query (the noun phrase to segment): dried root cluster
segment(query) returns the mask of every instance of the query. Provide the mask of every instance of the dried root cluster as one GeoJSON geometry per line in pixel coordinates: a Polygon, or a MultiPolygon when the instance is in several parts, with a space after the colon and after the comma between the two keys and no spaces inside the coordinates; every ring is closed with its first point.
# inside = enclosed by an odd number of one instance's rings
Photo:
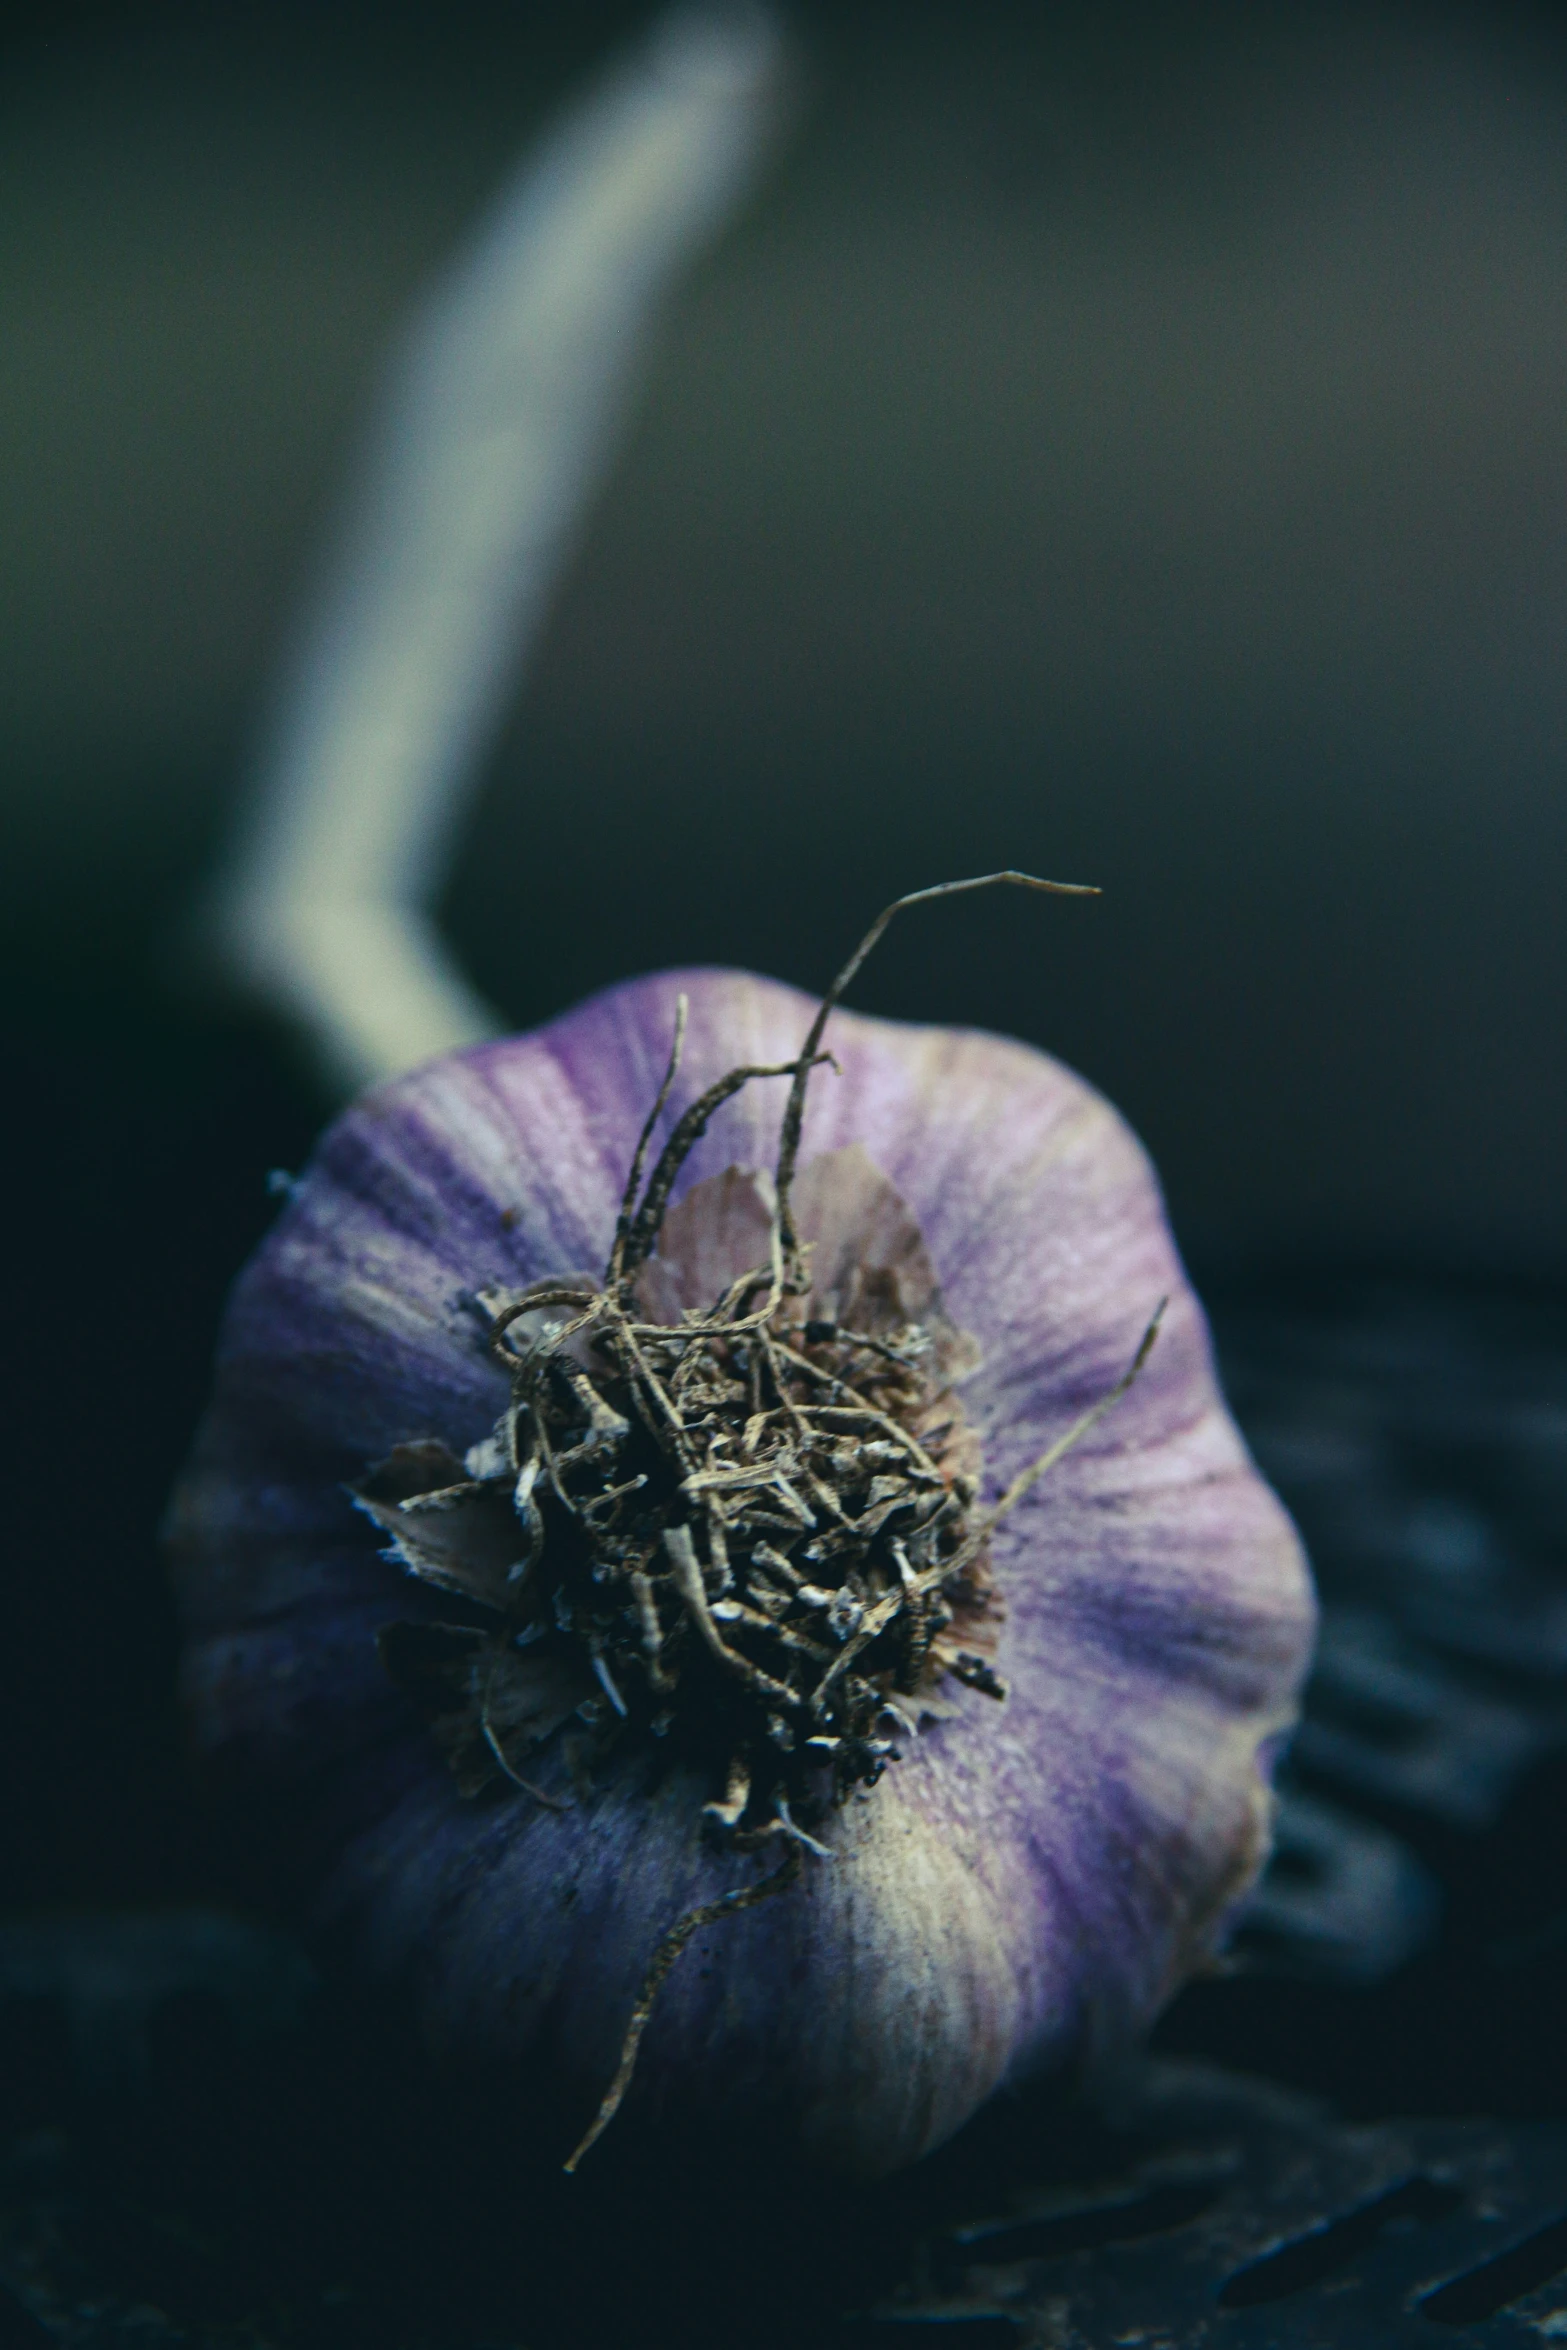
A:
{"type": "MultiPolygon", "coordinates": [[[[574,1720],[579,1767],[592,1745],[640,1733],[699,1763],[713,1781],[709,1826],[740,1850],[780,1837],[812,1846],[811,1828],[856,1787],[873,1785],[948,1673],[1000,1698],[1002,1689],[984,1655],[995,1615],[976,1510],[978,1450],[949,1382],[966,1353],[925,1282],[912,1285],[921,1320],[889,1267],[856,1263],[832,1293],[840,1318],[825,1319],[790,1211],[793,1159],[782,1160],[774,1190],[738,1169],[697,1188],[669,1215],[670,1187],[719,1099],[756,1075],[800,1076],[807,1063],[732,1072],[679,1122],[638,1203],[641,1151],[603,1280],[565,1279],[480,1294],[492,1350],[511,1376],[511,1401],[493,1433],[460,1463],[438,1443],[399,1447],[359,1494],[413,1572],[466,1600],[468,1623],[390,1626],[382,1651],[394,1674],[423,1695],[462,1784],[474,1791],[500,1774],[546,1796],[530,1773],[532,1749],[574,1720]],[[766,1252],[711,1297],[666,1319],[650,1318],[651,1302],[691,1279],[713,1236],[749,1230],[766,1252]]],[[[852,1217],[873,1187],[896,1199],[862,1154],[844,1152],[828,1170],[826,1213],[852,1217]]]]}

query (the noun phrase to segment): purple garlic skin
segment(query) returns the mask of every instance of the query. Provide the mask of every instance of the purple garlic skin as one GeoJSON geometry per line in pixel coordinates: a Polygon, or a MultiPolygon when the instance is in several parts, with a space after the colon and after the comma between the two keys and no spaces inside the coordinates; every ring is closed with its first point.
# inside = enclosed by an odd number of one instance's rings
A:
{"type": "MultiPolygon", "coordinates": [[[[950,1707],[817,1831],[835,1857],[809,1857],[792,1890],[702,1932],[662,1986],[639,2056],[625,2118],[756,2132],[816,2163],[871,2176],[911,2162],[955,2132],[999,2086],[1126,2046],[1213,1951],[1268,1847],[1268,1760],[1292,1722],[1315,1623],[1309,1578],[1294,1528],[1251,1462],[1218,1395],[1204,1319],[1177,1259],[1147,1156],[1109,1104],[1059,1064],[1013,1041],[837,1014],[809,1097],[800,1163],[858,1143],[914,1213],[953,1322],[977,1341],[980,1364],[960,1385],[991,1499],[1120,1379],[1160,1298],[1170,1300],[1153,1354],[1130,1391],[998,1526],[991,1543],[1003,1701],[948,1680],[950,1707]]],[[[701,1833],[700,1805],[723,1791],[631,1745],[562,1811],[520,1793],[465,1800],[424,1723],[378,1661],[376,1633],[421,1603],[346,1490],[398,1443],[434,1436],[460,1456],[488,1433],[508,1399],[472,1294],[604,1263],[637,1133],[660,1086],[681,989],[691,1003],[676,1110],[735,1063],[788,1061],[815,1008],[794,990],[740,973],[663,974],[613,989],[540,1031],[438,1060],[368,1097],[338,1120],[234,1293],[221,1339],[215,1399],[175,1498],[171,1546],[187,1631],[184,1688],[203,1752],[290,1825],[315,1920],[370,1974],[409,1995],[439,2056],[511,2085],[516,2133],[567,2152],[610,2079],[650,1952],[682,1914],[773,1869],[777,1855],[726,1852],[701,1833]]],[[[676,1194],[730,1166],[771,1166],[784,1087],[759,1083],[718,1111],[676,1194]]]]}

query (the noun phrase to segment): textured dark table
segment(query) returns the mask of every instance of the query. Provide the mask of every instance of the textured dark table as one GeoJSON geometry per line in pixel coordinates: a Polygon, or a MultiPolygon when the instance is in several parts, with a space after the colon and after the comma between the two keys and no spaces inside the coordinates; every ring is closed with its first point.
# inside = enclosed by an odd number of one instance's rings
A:
{"type": "Polygon", "coordinates": [[[1073,2116],[1048,2097],[1004,2103],[919,2172],[869,2193],[804,2202],[780,2189],[739,2207],[693,2165],[653,2180],[609,2159],[595,2181],[528,2175],[428,2103],[371,2023],[333,2002],[288,1936],[200,1902],[14,1915],[0,1930],[0,2350],[24,2343],[491,2347],[680,2338],[694,2344],[1136,2346],[1567,2340],[1567,2119],[1567,2036],[1559,1994],[1567,1940],[1567,1301],[1447,1278],[1306,1275],[1222,1292],[1212,1301],[1230,1392],[1261,1460],[1300,1517],[1326,1603],[1321,1655],[1286,1780],[1279,1850],[1227,1975],[1188,1991],[1103,2113],[1073,2116]]]}

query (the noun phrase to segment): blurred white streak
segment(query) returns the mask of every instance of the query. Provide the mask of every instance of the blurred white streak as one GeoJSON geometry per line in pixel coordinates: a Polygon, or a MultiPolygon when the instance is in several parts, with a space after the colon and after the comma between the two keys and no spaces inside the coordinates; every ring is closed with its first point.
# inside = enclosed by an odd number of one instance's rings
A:
{"type": "MultiPolygon", "coordinates": [[[[452,850],[479,760],[626,413],[659,299],[719,230],[751,182],[777,117],[784,56],[776,24],[758,9],[719,14],[680,10],[671,15],[528,156],[473,241],[424,305],[392,362],[356,489],[283,689],[252,812],[215,909],[219,951],[242,986],[302,1027],[330,1084],[343,1094],[498,1028],[498,1018],[458,971],[426,911],[452,850]]],[[[519,926],[538,875],[517,874],[519,926]]]]}

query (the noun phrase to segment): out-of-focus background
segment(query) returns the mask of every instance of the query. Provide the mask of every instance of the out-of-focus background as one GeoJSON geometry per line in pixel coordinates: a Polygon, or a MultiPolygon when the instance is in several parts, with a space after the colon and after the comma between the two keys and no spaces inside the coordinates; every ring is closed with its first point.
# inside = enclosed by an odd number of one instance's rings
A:
{"type": "MultiPolygon", "coordinates": [[[[789,121],[753,197],[664,310],[631,421],[495,739],[440,909],[462,966],[519,1025],[660,962],[728,961],[820,986],[874,911],[903,888],[1004,863],[1104,885],[1096,905],[1000,897],[938,909],[894,932],[853,997],[863,1009],[1000,1027],[1055,1049],[1117,1099],[1151,1146],[1198,1279],[1221,1288],[1294,1265],[1464,1276],[1543,1298],[1567,1275],[1567,924],[1567,19],[1531,5],[926,6],[797,0],[789,121]]],[[[0,1576],[0,1822],[6,1902],[147,1898],[205,1883],[201,1824],[186,1794],[153,1529],[200,1403],[222,1291],[269,1216],[266,1170],[297,1165],[324,1110],[307,1071],[203,961],[192,911],[230,839],[293,620],[313,575],[389,340],[536,132],[647,19],[632,7],[51,4],[0,22],[0,862],[12,1530],[0,1576]]]]}
{"type": "MultiPolygon", "coordinates": [[[[736,959],[812,984],[894,889],[1003,861],[1104,884],[1101,908],[956,908],[892,943],[859,992],[868,1005],[996,1024],[1051,1044],[1123,1102],[1159,1158],[1183,1236],[1199,1252],[1335,1244],[1567,1263],[1563,1211],[1567,686],[1567,42],[1555,13],[1519,7],[798,8],[798,114],[749,208],[669,305],[634,422],[513,706],[446,901],[467,964],[520,1022],[611,978],[672,959],[736,959]]],[[[174,1018],[161,987],[181,914],[230,825],[250,743],[389,334],[549,110],[641,19],[630,9],[304,7],[39,9],[7,41],[0,120],[0,517],[3,884],[9,996],[33,1031],[91,1045],[174,1018]]]]}

